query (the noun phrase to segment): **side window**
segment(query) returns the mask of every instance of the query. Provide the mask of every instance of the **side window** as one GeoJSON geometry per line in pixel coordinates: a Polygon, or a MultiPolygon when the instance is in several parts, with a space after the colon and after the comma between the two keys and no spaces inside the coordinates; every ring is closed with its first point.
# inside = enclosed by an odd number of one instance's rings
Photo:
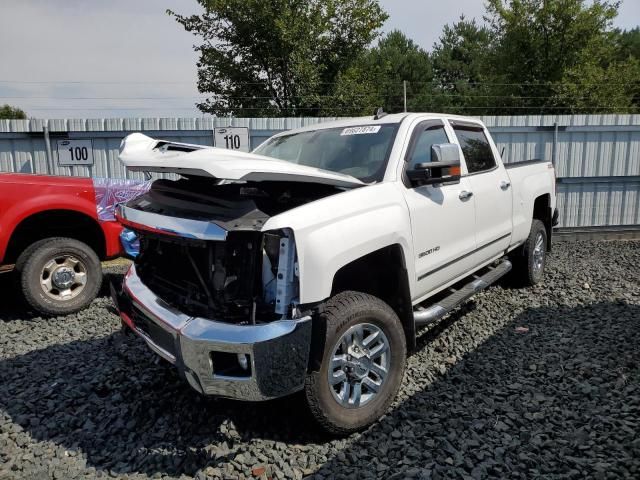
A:
{"type": "Polygon", "coordinates": [[[483,131],[479,129],[462,127],[453,125],[454,130],[459,141],[465,160],[468,172],[469,174],[490,170],[496,166],[496,162],[490,145],[483,131]]]}
{"type": "Polygon", "coordinates": [[[443,125],[433,125],[428,127],[427,127],[420,133],[418,138],[414,145],[409,157],[407,167],[411,168],[415,165],[421,163],[428,163],[432,161],[431,154],[431,146],[435,144],[449,143],[449,140],[447,136],[443,125]]]}

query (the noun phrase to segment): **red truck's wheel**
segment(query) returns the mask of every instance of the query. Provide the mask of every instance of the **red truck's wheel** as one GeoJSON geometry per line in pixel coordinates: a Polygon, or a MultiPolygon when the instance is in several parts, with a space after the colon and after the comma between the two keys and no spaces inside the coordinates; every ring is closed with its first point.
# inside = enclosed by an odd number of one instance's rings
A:
{"type": "Polygon", "coordinates": [[[365,428],[383,415],[396,395],[403,377],[406,360],[406,347],[405,334],[398,316],[385,302],[371,295],[347,290],[328,300],[321,316],[326,323],[325,350],[319,371],[310,373],[307,378],[305,389],[307,402],[314,417],[326,431],[336,434],[346,434],[365,428]]]}
{"type": "Polygon", "coordinates": [[[95,252],[84,243],[74,239],[61,237],[42,239],[28,247],[21,255],[16,263],[16,269],[19,273],[22,292],[27,303],[42,314],[49,315],[65,315],[79,311],[91,303],[99,291],[102,281],[102,272],[100,262],[95,252]]]}

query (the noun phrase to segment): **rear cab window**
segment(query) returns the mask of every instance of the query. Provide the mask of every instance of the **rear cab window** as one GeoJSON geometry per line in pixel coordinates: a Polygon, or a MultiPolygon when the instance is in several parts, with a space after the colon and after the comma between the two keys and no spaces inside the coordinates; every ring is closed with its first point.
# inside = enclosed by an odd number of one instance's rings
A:
{"type": "Polygon", "coordinates": [[[483,128],[479,125],[455,122],[451,122],[454,131],[462,151],[467,168],[468,174],[473,174],[493,170],[497,165],[491,146],[483,128]]]}

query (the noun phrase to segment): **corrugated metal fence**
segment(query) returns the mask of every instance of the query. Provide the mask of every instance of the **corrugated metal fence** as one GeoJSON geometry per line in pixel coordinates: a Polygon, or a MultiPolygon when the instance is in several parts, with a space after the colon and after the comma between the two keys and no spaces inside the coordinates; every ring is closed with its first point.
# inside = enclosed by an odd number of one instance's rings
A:
{"type": "MultiPolygon", "coordinates": [[[[559,116],[535,116],[481,117],[492,133],[507,163],[537,158],[552,160],[556,166],[558,181],[558,200],[562,227],[620,226],[640,226],[640,115],[563,115],[559,116]]],[[[127,172],[117,159],[120,140],[129,132],[140,131],[150,136],[177,141],[207,145],[213,145],[213,129],[217,127],[240,126],[249,128],[252,149],[273,134],[281,131],[330,120],[330,118],[198,118],[153,118],[26,120],[0,120],[0,171],[119,178],[141,178],[141,174],[127,172]],[[87,167],[58,167],[56,142],[60,139],[92,139],[94,165],[87,167]],[[44,131],[48,130],[50,147],[48,149],[44,131]]]]}

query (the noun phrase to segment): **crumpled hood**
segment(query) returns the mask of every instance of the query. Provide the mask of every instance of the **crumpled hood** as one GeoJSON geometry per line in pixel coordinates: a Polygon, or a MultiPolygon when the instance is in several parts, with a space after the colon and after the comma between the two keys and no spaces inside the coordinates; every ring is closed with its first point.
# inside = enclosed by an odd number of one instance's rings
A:
{"type": "Polygon", "coordinates": [[[297,164],[264,156],[219,148],[158,140],[139,133],[132,133],[122,140],[119,158],[128,169],[134,171],[160,172],[213,177],[219,179],[238,181],[281,181],[324,184],[342,187],[358,187],[366,184],[352,176],[297,164]]]}

